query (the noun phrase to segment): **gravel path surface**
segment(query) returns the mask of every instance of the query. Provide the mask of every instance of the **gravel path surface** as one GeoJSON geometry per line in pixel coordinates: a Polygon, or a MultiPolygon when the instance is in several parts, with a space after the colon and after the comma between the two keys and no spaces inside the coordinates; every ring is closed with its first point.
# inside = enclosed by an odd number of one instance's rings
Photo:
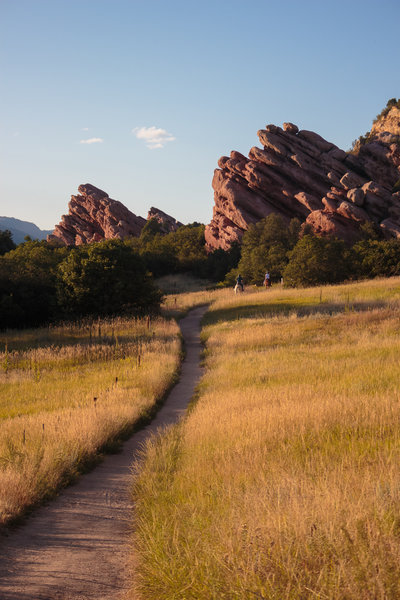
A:
{"type": "Polygon", "coordinates": [[[180,323],[187,354],[182,367],[181,378],[150,425],[137,433],[125,443],[121,453],[109,456],[92,472],[81,477],[77,483],[63,491],[53,502],[40,508],[21,526],[10,533],[8,537],[0,537],[0,600],[116,600],[123,597],[128,587],[128,573],[132,558],[129,546],[132,520],[132,505],[129,493],[131,477],[130,467],[138,449],[145,439],[159,428],[176,422],[183,414],[201,375],[199,357],[201,348],[199,336],[201,319],[207,307],[199,307],[191,311],[180,323]]]}

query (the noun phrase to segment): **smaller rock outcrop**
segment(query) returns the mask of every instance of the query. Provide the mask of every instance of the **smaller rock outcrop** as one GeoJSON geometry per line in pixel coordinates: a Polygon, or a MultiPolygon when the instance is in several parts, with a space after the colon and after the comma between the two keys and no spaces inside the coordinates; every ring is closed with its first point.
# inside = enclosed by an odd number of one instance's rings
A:
{"type": "Polygon", "coordinates": [[[90,184],[79,185],[78,190],[79,194],[71,197],[69,204],[69,214],[62,216],[61,221],[55,228],[52,234],[47,237],[48,241],[58,242],[67,245],[79,245],[99,241],[106,239],[118,238],[122,239],[129,236],[139,236],[142,229],[146,222],[144,218],[135,215],[120,202],[109,197],[107,193],[90,184]]]}
{"type": "Polygon", "coordinates": [[[381,115],[378,116],[373,125],[370,132],[372,136],[376,136],[383,133],[388,133],[392,135],[400,136],[400,102],[393,98],[394,99],[389,100],[387,107],[382,111],[381,115]]]}
{"type": "Polygon", "coordinates": [[[160,224],[162,233],[166,233],[175,232],[179,227],[183,225],[183,224],[172,217],[166,213],[157,208],[151,207],[148,213],[147,220],[154,219],[160,224]]]}

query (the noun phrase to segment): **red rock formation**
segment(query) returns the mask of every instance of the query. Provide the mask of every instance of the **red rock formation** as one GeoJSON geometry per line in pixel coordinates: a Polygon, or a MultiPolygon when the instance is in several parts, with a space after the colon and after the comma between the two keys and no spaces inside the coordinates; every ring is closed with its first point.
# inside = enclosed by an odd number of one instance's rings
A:
{"type": "Polygon", "coordinates": [[[348,241],[354,241],[360,237],[360,225],[369,220],[379,223],[386,235],[400,237],[400,194],[392,194],[393,186],[400,177],[400,146],[393,137],[385,138],[381,133],[360,149],[358,155],[345,152],[315,133],[307,130],[300,131],[293,123],[284,123],[283,129],[274,125],[269,125],[258,133],[262,148],[255,147],[250,150],[248,159],[234,150],[229,157],[221,157],[212,182],[215,201],[212,220],[205,230],[206,243],[209,251],[218,248],[228,249],[234,241],[240,241],[244,231],[253,223],[273,212],[278,213],[289,221],[293,216],[309,223],[318,234],[338,236],[348,241]]]}
{"type": "Polygon", "coordinates": [[[112,199],[103,191],[90,184],[85,184],[78,187],[79,194],[71,197],[69,204],[69,215],[63,215],[61,221],[55,228],[52,235],[48,236],[48,241],[57,241],[67,245],[78,245],[113,238],[124,238],[128,236],[138,236],[146,222],[144,218],[135,215],[120,202],[112,199]]]}
{"type": "Polygon", "coordinates": [[[157,208],[151,207],[148,213],[147,220],[155,218],[161,226],[162,233],[168,233],[176,231],[183,224],[178,221],[166,213],[157,208]]]}

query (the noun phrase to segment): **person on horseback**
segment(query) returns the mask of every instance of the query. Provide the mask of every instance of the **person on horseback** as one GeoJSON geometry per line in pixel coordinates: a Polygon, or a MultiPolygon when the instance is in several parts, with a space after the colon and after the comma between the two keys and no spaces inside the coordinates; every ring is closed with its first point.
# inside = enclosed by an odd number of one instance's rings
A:
{"type": "Polygon", "coordinates": [[[244,287],[243,280],[240,274],[239,273],[236,279],[236,281],[237,285],[241,287],[243,293],[244,290],[244,287]]]}
{"type": "Polygon", "coordinates": [[[271,283],[270,277],[270,273],[267,271],[265,274],[264,282],[264,286],[266,287],[270,287],[271,283]]]}

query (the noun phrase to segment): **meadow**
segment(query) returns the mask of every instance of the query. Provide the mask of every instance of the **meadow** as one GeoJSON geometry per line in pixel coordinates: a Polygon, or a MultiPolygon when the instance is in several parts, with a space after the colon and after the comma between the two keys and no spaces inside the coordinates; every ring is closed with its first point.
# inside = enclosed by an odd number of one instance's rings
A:
{"type": "MultiPolygon", "coordinates": [[[[235,297],[230,289],[212,293],[210,308],[204,319],[203,330],[205,373],[186,419],[148,442],[133,482],[133,493],[136,503],[134,540],[136,572],[133,587],[134,597],[148,600],[287,599],[395,600],[400,595],[400,281],[399,277],[338,286],[293,290],[255,290],[235,297]]],[[[196,296],[190,294],[180,300],[182,306],[198,301],[196,296]]]]}
{"type": "Polygon", "coordinates": [[[152,319],[117,318],[106,320],[87,321],[29,330],[9,330],[0,334],[0,524],[6,524],[24,514],[29,508],[51,496],[98,460],[103,452],[117,450],[122,439],[149,418],[176,378],[179,368],[181,349],[178,326],[175,321],[161,318],[152,319]]]}

